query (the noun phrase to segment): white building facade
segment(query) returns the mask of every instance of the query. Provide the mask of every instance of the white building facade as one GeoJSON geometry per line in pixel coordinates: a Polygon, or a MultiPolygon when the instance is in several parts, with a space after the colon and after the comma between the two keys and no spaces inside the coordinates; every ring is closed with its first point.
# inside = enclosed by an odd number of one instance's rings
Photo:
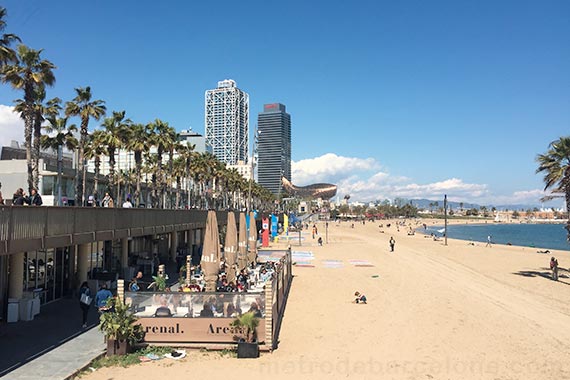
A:
{"type": "Polygon", "coordinates": [[[234,80],[229,79],[218,82],[217,89],[207,90],[205,94],[205,131],[206,145],[212,148],[212,153],[221,161],[229,165],[237,165],[239,161],[248,162],[249,132],[249,95],[238,88],[234,80]]]}

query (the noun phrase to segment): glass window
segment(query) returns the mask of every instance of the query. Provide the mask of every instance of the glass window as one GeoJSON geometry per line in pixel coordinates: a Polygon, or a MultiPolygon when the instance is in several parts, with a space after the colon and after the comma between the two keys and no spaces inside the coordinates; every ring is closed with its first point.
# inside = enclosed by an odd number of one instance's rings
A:
{"type": "Polygon", "coordinates": [[[42,179],[42,189],[40,190],[40,194],[45,195],[54,195],[55,193],[55,178],[57,177],[51,176],[43,176],[42,179]]]}

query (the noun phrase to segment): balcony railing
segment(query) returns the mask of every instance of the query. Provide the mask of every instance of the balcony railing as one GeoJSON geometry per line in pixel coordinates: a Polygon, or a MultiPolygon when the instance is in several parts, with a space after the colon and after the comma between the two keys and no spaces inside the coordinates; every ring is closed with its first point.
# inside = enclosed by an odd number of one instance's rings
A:
{"type": "MultiPolygon", "coordinates": [[[[59,247],[113,239],[157,234],[201,228],[205,227],[207,210],[178,210],[133,208],[129,209],[117,208],[50,207],[0,206],[0,255],[42,249],[59,247]]],[[[217,211],[217,217],[219,225],[225,225],[227,221],[227,211],[217,211]]]]}

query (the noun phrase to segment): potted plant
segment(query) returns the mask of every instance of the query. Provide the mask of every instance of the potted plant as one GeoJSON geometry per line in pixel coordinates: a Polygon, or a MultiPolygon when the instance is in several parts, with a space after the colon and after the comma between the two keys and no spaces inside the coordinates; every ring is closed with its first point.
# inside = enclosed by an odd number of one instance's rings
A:
{"type": "Polygon", "coordinates": [[[239,330],[243,335],[234,337],[238,340],[238,347],[237,354],[238,358],[255,358],[259,357],[259,346],[258,346],[256,330],[259,324],[259,318],[255,316],[253,312],[248,312],[236,317],[230,325],[230,326],[239,330]]]}
{"type": "Polygon", "coordinates": [[[144,333],[142,326],[137,323],[137,319],[129,310],[127,305],[117,298],[110,298],[106,305],[110,307],[110,311],[102,314],[100,318],[100,329],[105,335],[107,342],[107,356],[118,355],[124,355],[130,352],[132,347],[143,339],[144,333]]]}
{"type": "Polygon", "coordinates": [[[158,291],[162,292],[166,290],[167,286],[167,281],[168,277],[167,275],[159,276],[161,275],[157,276],[152,276],[153,280],[153,281],[148,287],[148,289],[153,289],[154,291],[158,291]]]}

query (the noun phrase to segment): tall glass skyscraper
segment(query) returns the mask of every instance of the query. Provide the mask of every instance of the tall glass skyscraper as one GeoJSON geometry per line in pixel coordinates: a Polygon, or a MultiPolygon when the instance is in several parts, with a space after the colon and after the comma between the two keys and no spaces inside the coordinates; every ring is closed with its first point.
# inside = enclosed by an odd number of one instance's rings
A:
{"type": "Polygon", "coordinates": [[[290,116],[286,111],[285,105],[278,103],[264,104],[264,111],[258,114],[258,145],[257,149],[258,153],[258,183],[276,195],[282,194],[282,187],[281,178],[284,177],[291,182],[291,120],[290,116]]]}
{"type": "Polygon", "coordinates": [[[205,133],[206,145],[211,148],[212,153],[221,161],[230,165],[235,165],[240,161],[247,163],[248,159],[249,133],[249,98],[248,94],[237,88],[235,80],[231,80],[218,81],[218,88],[206,91],[205,96],[205,133]]]}

